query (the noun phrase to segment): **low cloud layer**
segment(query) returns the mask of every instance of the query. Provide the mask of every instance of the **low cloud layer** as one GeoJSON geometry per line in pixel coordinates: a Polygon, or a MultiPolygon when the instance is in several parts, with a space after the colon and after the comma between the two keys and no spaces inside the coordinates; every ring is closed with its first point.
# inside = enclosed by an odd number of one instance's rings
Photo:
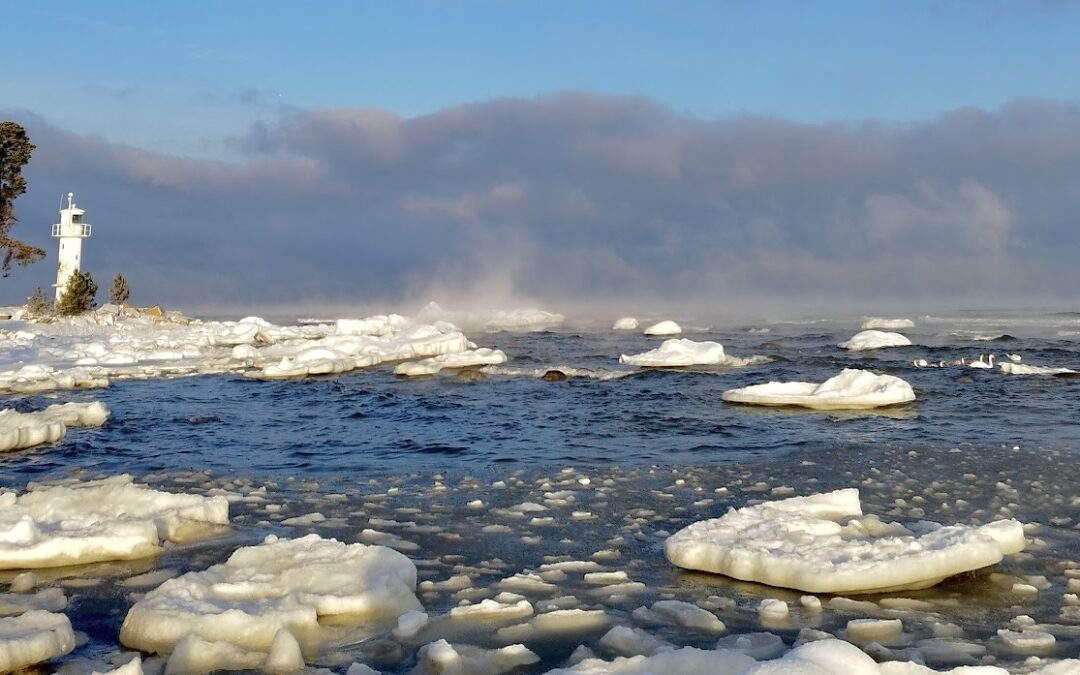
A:
{"type": "MultiPolygon", "coordinates": [[[[249,158],[241,164],[179,158],[66,132],[31,114],[6,113],[26,126],[37,149],[27,172],[30,191],[16,202],[19,236],[53,251],[47,236],[61,194],[73,190],[96,228],[85,249],[85,265],[103,287],[115,271],[125,272],[139,301],[181,306],[295,306],[307,302],[369,306],[437,297],[448,304],[461,289],[490,294],[494,301],[511,297],[622,303],[631,298],[720,306],[774,300],[789,304],[970,302],[984,305],[1073,300],[1080,285],[1080,104],[1051,101],[1017,101],[998,110],[960,109],[914,124],[811,125],[761,118],[705,120],[680,114],[650,100],[563,93],[531,99],[492,100],[407,119],[381,109],[313,109],[286,113],[274,124],[259,123],[233,142],[249,158]]],[[[45,262],[0,281],[0,302],[20,302],[34,285],[48,285],[51,265],[45,262]]]]}

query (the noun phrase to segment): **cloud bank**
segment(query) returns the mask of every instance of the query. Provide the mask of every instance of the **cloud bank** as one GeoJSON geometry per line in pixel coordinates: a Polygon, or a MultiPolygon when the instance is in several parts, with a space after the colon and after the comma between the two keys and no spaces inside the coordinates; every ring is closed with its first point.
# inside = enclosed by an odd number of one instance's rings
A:
{"type": "MultiPolygon", "coordinates": [[[[244,137],[230,140],[248,159],[238,163],[181,158],[68,133],[29,113],[7,114],[26,126],[37,149],[27,172],[29,191],[16,202],[19,236],[53,251],[47,228],[55,219],[59,195],[73,189],[96,229],[85,250],[85,264],[104,287],[114,271],[124,271],[139,301],[183,307],[300,305],[311,302],[364,306],[451,297],[462,288],[491,292],[495,299],[524,295],[552,301],[587,299],[618,304],[631,298],[714,306],[773,300],[810,304],[970,302],[986,305],[1075,300],[1080,283],[1080,104],[1021,99],[996,110],[958,109],[919,123],[801,124],[766,118],[703,119],[684,115],[648,99],[569,93],[526,99],[498,99],[450,108],[410,119],[376,108],[291,110],[272,123],[255,123],[244,137]]],[[[33,285],[50,283],[52,265],[41,263],[0,282],[0,302],[21,302],[33,285]]]]}

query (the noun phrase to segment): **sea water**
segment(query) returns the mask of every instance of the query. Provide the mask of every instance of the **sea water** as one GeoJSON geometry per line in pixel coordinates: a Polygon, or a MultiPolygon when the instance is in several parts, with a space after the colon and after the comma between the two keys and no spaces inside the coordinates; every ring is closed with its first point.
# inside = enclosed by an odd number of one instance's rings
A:
{"type": "MultiPolygon", "coordinates": [[[[988,354],[1019,354],[1026,364],[1080,368],[1080,316],[1064,313],[1025,312],[915,317],[916,328],[902,330],[915,346],[849,353],[835,346],[859,330],[858,321],[818,319],[684,326],[683,338],[719,341],[732,356],[767,355],[768,363],[742,368],[635,369],[618,366],[618,356],[654,349],[662,340],[586,322],[542,332],[468,333],[477,344],[506,351],[508,362],[465,377],[451,371],[420,379],[397,378],[387,366],[295,381],[259,382],[232,375],[116,380],[106,389],[6,397],[5,407],[34,411],[58,400],[102,400],[112,413],[106,426],[74,432],[58,445],[0,455],[0,486],[22,489],[30,482],[129,473],[157,488],[236,495],[232,532],[210,542],[169,551],[157,560],[41,572],[68,591],[73,626],[89,638],[69,659],[103,656],[118,649],[116,635],[133,595],[122,579],[147,571],[200,569],[271,533],[292,536],[312,532],[353,542],[364,528],[389,532],[409,543],[423,579],[439,581],[464,571],[472,576],[471,589],[422,593],[426,612],[435,617],[464,600],[491,596],[502,579],[559,559],[596,560],[644,584],[646,590],[611,596],[571,574],[547,600],[603,610],[628,622],[633,609],[665,597],[716,605],[730,633],[770,630],[791,644],[803,627],[839,632],[850,618],[902,616],[914,641],[934,638],[942,625],[960,625],[964,640],[987,646],[990,657],[1007,666],[1024,658],[994,646],[994,635],[1023,615],[1061,627],[1052,656],[1076,656],[1080,647],[1080,625],[1061,618],[1062,596],[1080,560],[1080,379],[1013,375],[950,364],[988,354]],[[865,510],[889,520],[979,524],[1005,515],[1029,524],[1032,548],[989,571],[964,576],[924,591],[896,594],[930,603],[917,611],[823,600],[824,614],[801,613],[796,593],[675,569],[663,558],[662,539],[684,525],[754,501],[859,486],[865,510]],[[896,375],[911,383],[919,398],[910,405],[865,412],[819,412],[730,405],[719,400],[723,390],[771,381],[822,381],[849,367],[896,375]],[[787,599],[794,609],[787,624],[762,627],[755,609],[762,598],[787,599]],[[515,504],[547,501],[547,511],[538,520],[508,518],[499,511],[515,504]],[[283,520],[317,512],[326,524],[282,525],[283,520]],[[572,375],[561,382],[536,377],[551,369],[572,375]],[[1038,587],[1033,595],[1014,592],[1017,582],[1038,587]],[[238,499],[260,489],[258,500],[238,499]],[[918,369],[916,358],[937,366],[918,369]]],[[[338,669],[352,656],[390,673],[410,670],[418,644],[388,650],[384,636],[369,636],[320,656],[314,663],[338,669]]],[[[559,666],[579,644],[594,646],[611,624],[538,638],[528,646],[542,657],[531,673],[559,666]]],[[[655,626],[651,631],[674,644],[711,647],[717,636],[655,626]]],[[[487,647],[504,645],[488,627],[457,628],[456,640],[487,647]]]]}

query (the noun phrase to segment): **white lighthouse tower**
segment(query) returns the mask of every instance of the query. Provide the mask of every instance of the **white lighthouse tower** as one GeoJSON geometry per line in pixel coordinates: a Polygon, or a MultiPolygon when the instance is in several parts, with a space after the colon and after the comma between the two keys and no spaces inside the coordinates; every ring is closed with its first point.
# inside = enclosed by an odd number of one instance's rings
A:
{"type": "Polygon", "coordinates": [[[59,301],[72,274],[79,271],[80,267],[82,240],[90,236],[91,232],[91,225],[83,222],[85,211],[77,207],[73,200],[73,193],[68,193],[68,207],[60,209],[60,222],[52,226],[52,237],[59,239],[59,246],[55,301],[59,301]]]}

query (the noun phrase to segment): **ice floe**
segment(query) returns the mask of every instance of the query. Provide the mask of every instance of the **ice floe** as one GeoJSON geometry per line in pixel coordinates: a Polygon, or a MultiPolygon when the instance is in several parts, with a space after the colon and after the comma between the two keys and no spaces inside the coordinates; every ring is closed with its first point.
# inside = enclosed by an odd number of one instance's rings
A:
{"type": "Polygon", "coordinates": [[[13,492],[0,492],[0,569],[53,567],[111,560],[130,560],[160,552],[162,541],[181,541],[198,536],[203,529],[228,524],[228,501],[222,496],[207,497],[158,491],[134,484],[128,475],[103,480],[31,489],[20,495],[13,492]]]}
{"type": "Polygon", "coordinates": [[[210,642],[224,642],[236,649],[264,654],[270,653],[280,631],[286,631],[307,650],[316,649],[322,638],[320,619],[335,617],[349,624],[394,624],[401,614],[421,607],[414,593],[416,585],[416,566],[404,555],[386,547],[344,543],[313,534],[297,539],[280,539],[270,535],[261,545],[238,548],[227,561],[200,572],[191,572],[169,580],[148,593],[131,608],[121,627],[120,639],[124,645],[147,652],[168,653],[189,635],[210,642]]]}
{"type": "Polygon", "coordinates": [[[21,413],[12,409],[0,410],[0,452],[26,448],[58,441],[64,437],[68,427],[91,427],[102,426],[108,417],[108,409],[101,402],[81,403],[69,403],[52,405],[41,411],[29,413],[21,413]]]}
{"type": "Polygon", "coordinates": [[[863,330],[845,341],[838,344],[839,347],[851,351],[863,351],[891,347],[908,346],[912,344],[908,338],[898,333],[875,330],[863,330]]]}
{"type": "Polygon", "coordinates": [[[915,400],[915,393],[909,383],[895,376],[875,374],[869,371],[857,369],[844,369],[841,373],[821,383],[799,382],[772,382],[724,391],[722,395],[723,400],[730,402],[766,406],[795,406],[821,410],[866,409],[894,405],[915,400]]]}
{"type": "Polygon", "coordinates": [[[944,526],[924,520],[909,526],[884,522],[874,515],[863,516],[858,490],[853,488],[805,497],[797,497],[731,510],[722,517],[693,523],[665,540],[665,551],[669,560],[679,567],[716,573],[747,581],[817,593],[868,593],[927,588],[952,575],[997,564],[1004,555],[1019,552],[1026,546],[1022,524],[1014,520],[1000,520],[980,527],[944,526]]]}
{"type": "Polygon", "coordinates": [[[636,355],[621,355],[619,361],[623,364],[645,367],[682,367],[696,365],[721,365],[738,367],[769,361],[767,357],[757,356],[742,358],[726,355],[722,345],[713,341],[697,342],[690,339],[666,339],[658,348],[636,355]]]}
{"type": "Polygon", "coordinates": [[[17,617],[0,618],[0,672],[14,671],[45,662],[71,652],[75,646],[75,637],[70,621],[65,615],[41,610],[30,610],[17,617]]]}
{"type": "Polygon", "coordinates": [[[911,328],[915,326],[914,321],[906,318],[898,318],[872,317],[868,316],[863,318],[861,326],[863,330],[873,329],[882,330],[897,330],[911,328]]]}
{"type": "Polygon", "coordinates": [[[435,375],[443,369],[449,369],[501,364],[505,362],[507,358],[505,353],[497,349],[479,348],[461,352],[445,354],[416,361],[405,362],[397,365],[394,371],[395,375],[410,376],[416,376],[435,375]]]}
{"type": "Polygon", "coordinates": [[[644,329],[644,334],[648,336],[667,336],[681,334],[683,329],[676,322],[669,320],[664,320],[651,325],[644,329]]]}

